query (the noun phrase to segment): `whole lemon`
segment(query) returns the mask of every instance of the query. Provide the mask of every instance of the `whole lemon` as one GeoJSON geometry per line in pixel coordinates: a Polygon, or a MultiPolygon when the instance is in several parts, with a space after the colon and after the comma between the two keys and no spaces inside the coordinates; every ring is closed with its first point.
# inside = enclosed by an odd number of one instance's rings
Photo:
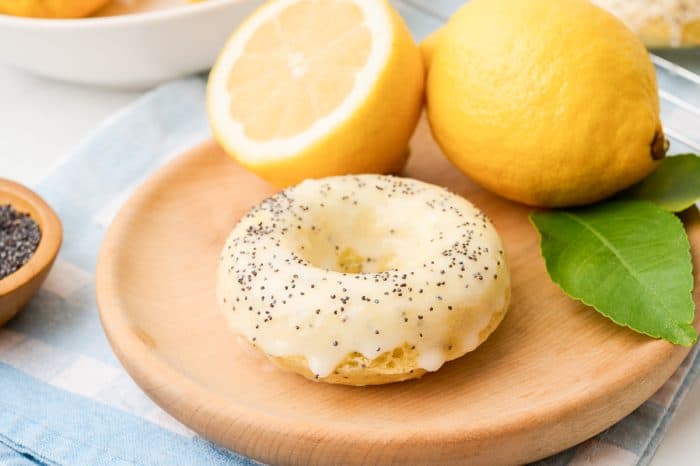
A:
{"type": "Polygon", "coordinates": [[[638,38],[611,14],[584,0],[473,0],[460,9],[439,36],[433,50],[427,83],[427,113],[434,137],[452,162],[484,187],[505,197],[531,205],[548,206],[580,205],[598,201],[640,180],[652,172],[665,153],[666,145],[659,116],[659,104],[654,69],[646,50],[638,38]]]}
{"type": "Polygon", "coordinates": [[[5,14],[17,16],[48,18],[79,18],[87,16],[95,12],[100,8],[108,3],[111,0],[0,0],[0,14],[5,14]]]}

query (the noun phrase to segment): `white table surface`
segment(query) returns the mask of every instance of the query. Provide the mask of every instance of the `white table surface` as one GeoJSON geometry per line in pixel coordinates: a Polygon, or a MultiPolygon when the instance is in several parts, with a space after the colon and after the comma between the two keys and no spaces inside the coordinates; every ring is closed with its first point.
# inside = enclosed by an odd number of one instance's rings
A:
{"type": "MultiPolygon", "coordinates": [[[[7,178],[26,184],[36,183],[66,154],[99,123],[114,112],[138,98],[142,93],[101,89],[49,81],[0,65],[0,177],[7,178]]],[[[680,407],[651,464],[655,466],[676,466],[700,464],[700,388],[695,384],[680,407]]]]}

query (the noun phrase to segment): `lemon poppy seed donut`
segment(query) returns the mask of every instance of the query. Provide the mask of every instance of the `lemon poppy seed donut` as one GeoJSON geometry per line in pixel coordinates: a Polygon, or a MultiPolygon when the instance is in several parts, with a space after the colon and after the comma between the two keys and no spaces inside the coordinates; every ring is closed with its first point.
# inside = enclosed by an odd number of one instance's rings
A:
{"type": "Polygon", "coordinates": [[[240,220],[229,236],[220,255],[217,289],[218,303],[234,331],[242,335],[279,366],[319,381],[352,385],[380,384],[419,377],[476,348],[500,324],[510,299],[510,279],[501,240],[489,219],[468,201],[439,187],[408,178],[376,175],[356,175],[305,181],[263,201],[240,220]]]}

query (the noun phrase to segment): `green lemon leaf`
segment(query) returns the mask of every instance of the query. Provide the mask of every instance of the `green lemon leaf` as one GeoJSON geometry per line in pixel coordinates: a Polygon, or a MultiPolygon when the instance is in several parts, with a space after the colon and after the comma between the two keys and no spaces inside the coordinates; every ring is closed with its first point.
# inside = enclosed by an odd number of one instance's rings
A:
{"type": "Polygon", "coordinates": [[[664,209],[673,212],[677,212],[687,209],[700,199],[700,156],[693,154],[684,154],[665,158],[654,172],[639,183],[624,191],[618,195],[619,198],[628,199],[646,200],[657,204],[664,209]]]}
{"type": "Polygon", "coordinates": [[[689,241],[681,221],[674,215],[649,202],[639,201],[612,201],[584,208],[566,211],[535,212],[529,217],[539,232],[541,250],[550,277],[568,295],[592,307],[616,323],[652,337],[664,339],[676,344],[690,346],[697,340],[697,334],[693,326],[695,308],[692,296],[693,280],[689,241]]]}

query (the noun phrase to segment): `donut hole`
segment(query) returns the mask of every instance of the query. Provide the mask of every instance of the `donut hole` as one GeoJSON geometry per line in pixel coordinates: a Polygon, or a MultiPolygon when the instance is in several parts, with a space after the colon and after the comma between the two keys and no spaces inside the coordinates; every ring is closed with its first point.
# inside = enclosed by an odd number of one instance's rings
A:
{"type": "Polygon", "coordinates": [[[348,245],[321,235],[313,235],[310,247],[305,247],[301,250],[299,255],[316,267],[343,273],[352,274],[375,273],[396,269],[396,255],[393,250],[377,251],[375,247],[364,247],[356,244],[348,245]]]}
{"type": "Polygon", "coordinates": [[[295,242],[299,248],[295,253],[315,267],[338,272],[352,274],[378,273],[400,268],[401,251],[413,250],[416,244],[425,243],[417,236],[415,226],[411,225],[408,216],[400,216],[396,208],[396,215],[388,215],[386,206],[381,209],[384,213],[381,219],[376,216],[377,209],[361,208],[348,209],[344,207],[335,209],[328,206],[310,214],[310,221],[295,231],[295,242]]]}

